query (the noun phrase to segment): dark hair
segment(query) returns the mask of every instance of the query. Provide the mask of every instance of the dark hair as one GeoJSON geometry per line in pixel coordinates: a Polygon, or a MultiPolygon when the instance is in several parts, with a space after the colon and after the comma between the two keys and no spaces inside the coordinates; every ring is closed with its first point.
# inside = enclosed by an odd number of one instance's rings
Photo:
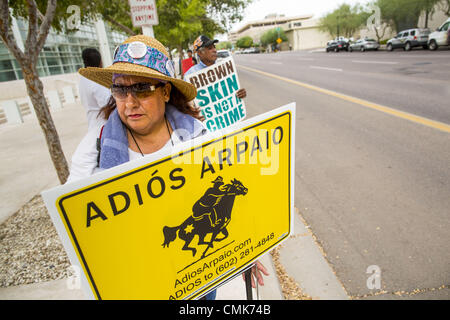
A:
{"type": "Polygon", "coordinates": [[[87,48],[82,51],[82,57],[84,64],[85,67],[100,67],[101,61],[101,55],[99,51],[95,48],[87,48]]]}
{"type": "MultiPolygon", "coordinates": [[[[200,113],[200,109],[191,104],[190,105],[184,96],[176,87],[172,85],[170,94],[170,98],[168,103],[172,105],[177,108],[181,112],[187,114],[203,122],[204,118],[200,113]]],[[[98,117],[102,117],[107,120],[116,107],[116,103],[115,99],[111,96],[109,100],[105,106],[101,108],[99,112],[98,117]]]]}
{"type": "Polygon", "coordinates": [[[193,50],[189,49],[187,50],[188,54],[189,52],[192,53],[192,51],[193,50]]]}

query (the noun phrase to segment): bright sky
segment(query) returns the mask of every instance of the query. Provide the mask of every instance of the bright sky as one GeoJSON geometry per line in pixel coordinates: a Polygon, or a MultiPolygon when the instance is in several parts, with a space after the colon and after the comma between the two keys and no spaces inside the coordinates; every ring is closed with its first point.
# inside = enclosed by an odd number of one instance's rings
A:
{"type": "MultiPolygon", "coordinates": [[[[247,23],[252,21],[264,19],[265,16],[271,13],[283,14],[288,17],[296,16],[300,15],[313,14],[314,18],[318,18],[329,12],[330,12],[337,8],[340,4],[345,3],[353,5],[357,3],[364,4],[368,3],[371,0],[254,0],[252,4],[247,7],[244,14],[244,19],[240,22],[232,26],[232,30],[233,32],[247,23]]],[[[227,35],[215,36],[221,40],[225,40],[227,35]]]]}

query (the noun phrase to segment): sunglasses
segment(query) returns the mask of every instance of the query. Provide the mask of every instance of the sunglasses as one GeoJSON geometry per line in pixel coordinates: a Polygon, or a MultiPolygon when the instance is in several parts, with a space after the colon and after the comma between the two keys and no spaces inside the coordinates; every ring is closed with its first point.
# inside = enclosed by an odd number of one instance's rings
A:
{"type": "Polygon", "coordinates": [[[147,83],[138,83],[128,86],[119,85],[113,84],[111,87],[111,93],[115,100],[123,100],[127,99],[129,93],[131,93],[134,98],[141,99],[145,99],[151,97],[154,93],[158,87],[161,87],[165,85],[165,83],[161,83],[155,84],[147,83]]]}

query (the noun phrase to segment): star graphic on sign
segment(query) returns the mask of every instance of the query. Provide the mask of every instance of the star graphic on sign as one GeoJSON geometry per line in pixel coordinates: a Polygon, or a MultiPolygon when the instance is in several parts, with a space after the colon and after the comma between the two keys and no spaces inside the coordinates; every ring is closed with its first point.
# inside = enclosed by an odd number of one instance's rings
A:
{"type": "Polygon", "coordinates": [[[186,234],[187,234],[191,233],[193,229],[194,229],[193,224],[191,224],[187,226],[184,230],[186,234]]]}

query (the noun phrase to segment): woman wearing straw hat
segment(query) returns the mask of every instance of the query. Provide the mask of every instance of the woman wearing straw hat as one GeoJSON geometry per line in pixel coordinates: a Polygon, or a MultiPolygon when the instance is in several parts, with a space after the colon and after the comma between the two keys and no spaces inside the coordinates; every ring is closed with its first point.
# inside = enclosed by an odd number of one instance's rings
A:
{"type": "Polygon", "coordinates": [[[196,88],[189,83],[174,77],[174,71],[172,63],[164,46],[157,40],[148,36],[138,35],[129,38],[116,49],[112,66],[105,68],[88,67],[80,69],[79,73],[83,76],[104,86],[111,89],[111,97],[108,103],[100,110],[99,117],[103,117],[107,120],[104,126],[95,130],[90,130],[80,143],[73,157],[68,182],[87,177],[98,171],[116,166],[122,163],[156,152],[180,142],[190,140],[207,132],[201,121],[200,111],[188,103],[196,97],[196,88]]]}
{"type": "MultiPolygon", "coordinates": [[[[105,126],[90,130],[81,142],[73,156],[68,182],[88,177],[98,171],[111,168],[134,159],[169,148],[177,143],[189,140],[205,134],[207,130],[201,122],[202,118],[198,109],[188,102],[194,99],[197,93],[193,85],[180,79],[175,79],[173,65],[164,46],[155,39],[147,36],[138,35],[129,38],[116,49],[112,66],[105,68],[86,67],[79,70],[81,75],[106,87],[111,89],[111,97],[107,104],[100,111],[99,115],[106,119],[105,126]]],[[[206,296],[207,301],[215,299],[216,290],[206,296]]],[[[267,272],[258,261],[258,273],[262,269],[267,276],[267,272]]],[[[257,274],[258,283],[263,284],[262,276],[257,274]]]]}
{"type": "MultiPolygon", "coordinates": [[[[170,147],[179,142],[186,141],[202,135],[207,132],[201,121],[200,111],[187,103],[196,97],[196,88],[189,83],[174,77],[174,69],[165,47],[155,39],[147,36],[138,35],[129,38],[115,50],[113,65],[106,68],[89,67],[80,69],[79,73],[83,76],[104,86],[111,89],[111,97],[107,104],[100,111],[99,115],[106,119],[105,126],[90,130],[80,143],[72,159],[69,182],[87,177],[99,171],[113,167],[137,158],[163,150],[170,147]]],[[[206,299],[211,300],[215,299],[216,291],[207,295],[206,299]]]]}

